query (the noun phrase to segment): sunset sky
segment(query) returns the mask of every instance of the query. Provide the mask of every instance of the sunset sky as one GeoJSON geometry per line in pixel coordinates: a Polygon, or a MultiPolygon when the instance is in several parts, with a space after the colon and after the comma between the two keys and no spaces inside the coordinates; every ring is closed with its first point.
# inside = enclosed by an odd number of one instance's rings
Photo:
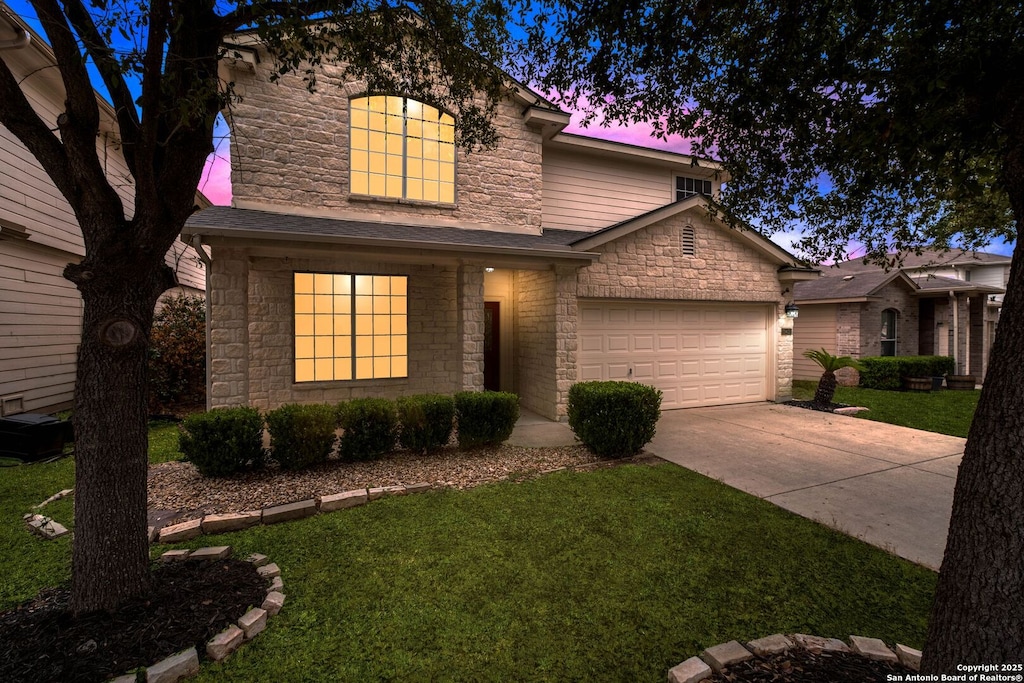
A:
{"type": "MultiPolygon", "coordinates": [[[[676,152],[687,153],[689,149],[688,141],[678,136],[663,140],[653,137],[652,128],[649,124],[635,124],[628,126],[615,125],[607,127],[595,124],[587,128],[579,126],[582,115],[576,115],[566,132],[676,152]]],[[[208,161],[198,188],[216,205],[231,205],[229,134],[227,126],[219,119],[215,134],[216,151],[208,161]]],[[[24,18],[39,34],[44,35],[31,7],[25,0],[7,0],[7,4],[24,18]]],[[[1010,255],[1014,244],[999,241],[987,247],[985,251],[1010,255]]],[[[772,235],[772,240],[789,250],[796,237],[791,234],[772,235]]],[[[856,245],[851,245],[852,256],[856,256],[856,245]]]]}

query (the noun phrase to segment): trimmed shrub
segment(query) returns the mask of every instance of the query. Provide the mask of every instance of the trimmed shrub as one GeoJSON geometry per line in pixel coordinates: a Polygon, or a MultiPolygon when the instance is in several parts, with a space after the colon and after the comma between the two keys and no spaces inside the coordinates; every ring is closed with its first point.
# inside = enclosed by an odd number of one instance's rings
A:
{"type": "Polygon", "coordinates": [[[606,457],[622,457],[635,454],[653,439],[660,414],[662,395],[661,391],[649,386],[632,382],[601,381],[575,383],[569,390],[567,408],[569,425],[579,440],[595,454],[606,457]]]}
{"type": "Polygon", "coordinates": [[[175,406],[190,406],[204,404],[206,397],[206,347],[205,334],[206,312],[204,299],[196,296],[180,295],[166,300],[155,316],[151,332],[148,365],[149,408],[151,413],[165,412],[175,406]]]}
{"type": "Polygon", "coordinates": [[[400,426],[399,443],[406,449],[419,452],[435,450],[448,444],[454,426],[455,406],[453,397],[439,394],[424,394],[398,398],[396,402],[400,426]]]}
{"type": "Polygon", "coordinates": [[[380,398],[361,398],[339,404],[337,411],[338,424],[344,429],[341,437],[339,451],[342,458],[349,461],[374,459],[395,449],[398,435],[398,417],[394,402],[380,398]]]}
{"type": "Polygon", "coordinates": [[[180,425],[179,448],[187,460],[194,464],[202,476],[209,477],[225,476],[248,469],[258,469],[264,465],[266,453],[263,447],[263,419],[257,409],[248,407],[219,408],[203,413],[198,413],[187,416],[180,425]]]}
{"type": "Polygon", "coordinates": [[[286,404],[267,413],[266,419],[271,439],[272,456],[284,470],[299,470],[327,460],[335,443],[336,421],[333,407],[326,404],[286,404]]]}
{"type": "Polygon", "coordinates": [[[942,376],[953,372],[955,368],[953,358],[946,356],[902,356],[898,357],[869,357],[860,359],[860,386],[871,389],[894,390],[901,389],[901,377],[925,377],[942,376]]]}
{"type": "Polygon", "coordinates": [[[499,445],[509,438],[519,417],[518,395],[512,393],[504,392],[482,391],[484,392],[458,392],[454,396],[459,447],[465,449],[489,445],[499,445]]]}

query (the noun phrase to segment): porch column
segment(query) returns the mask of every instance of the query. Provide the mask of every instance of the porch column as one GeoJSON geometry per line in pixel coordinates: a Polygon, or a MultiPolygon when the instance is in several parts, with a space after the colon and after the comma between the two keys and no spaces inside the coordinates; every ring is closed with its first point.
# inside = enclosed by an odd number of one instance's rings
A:
{"type": "Polygon", "coordinates": [[[461,353],[461,376],[460,385],[462,391],[483,391],[484,381],[484,265],[464,263],[458,267],[457,278],[457,304],[458,308],[457,329],[461,353]]]}
{"type": "MultiPolygon", "coordinates": [[[[956,311],[954,315],[955,327],[955,343],[956,374],[968,374],[968,342],[971,326],[971,320],[968,296],[957,294],[955,298],[956,311]]],[[[981,370],[971,367],[969,371],[974,372],[981,370]]]]}
{"type": "Polygon", "coordinates": [[[555,359],[556,393],[556,419],[564,422],[567,418],[567,404],[569,388],[577,381],[578,340],[577,335],[578,324],[577,266],[555,266],[555,359]]]}
{"type": "Polygon", "coordinates": [[[238,250],[219,248],[216,256],[208,268],[208,305],[209,319],[207,323],[208,343],[208,369],[207,408],[245,406],[249,401],[248,378],[248,284],[249,277],[248,260],[245,254],[238,250]]]}

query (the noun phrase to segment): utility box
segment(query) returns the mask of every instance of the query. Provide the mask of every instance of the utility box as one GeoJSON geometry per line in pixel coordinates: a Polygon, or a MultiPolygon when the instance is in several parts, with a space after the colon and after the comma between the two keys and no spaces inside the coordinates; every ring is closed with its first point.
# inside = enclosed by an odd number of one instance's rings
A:
{"type": "Polygon", "coordinates": [[[27,461],[34,461],[61,454],[65,443],[65,437],[69,432],[69,423],[44,414],[25,413],[0,418],[0,457],[9,457],[27,461]]]}

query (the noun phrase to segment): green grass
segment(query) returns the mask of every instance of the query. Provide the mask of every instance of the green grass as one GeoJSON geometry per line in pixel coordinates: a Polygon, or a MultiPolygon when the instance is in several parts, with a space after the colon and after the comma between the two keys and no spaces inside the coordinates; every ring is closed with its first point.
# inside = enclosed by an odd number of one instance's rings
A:
{"type": "MultiPolygon", "coordinates": [[[[837,403],[867,407],[870,411],[858,413],[856,417],[966,438],[981,391],[955,391],[911,392],[875,390],[856,387],[839,387],[834,398],[837,403]]],[[[817,383],[809,381],[793,381],[793,397],[798,400],[811,400],[817,383]]]]}
{"type": "MultiPolygon", "coordinates": [[[[182,547],[230,544],[239,557],[255,551],[267,554],[281,567],[288,601],[266,632],[222,664],[204,664],[201,681],[439,680],[462,681],[664,680],[666,669],[707,647],[733,638],[750,639],[778,632],[808,632],[828,636],[869,635],[921,647],[935,581],[934,573],[694,473],[668,464],[551,475],[529,481],[384,499],[362,507],[304,520],[192,541],[182,547]]],[[[73,465],[68,459],[54,464],[4,469],[0,478],[0,610],[69,578],[69,539],[47,542],[31,537],[19,519],[29,506],[71,483],[73,465]]]]}

